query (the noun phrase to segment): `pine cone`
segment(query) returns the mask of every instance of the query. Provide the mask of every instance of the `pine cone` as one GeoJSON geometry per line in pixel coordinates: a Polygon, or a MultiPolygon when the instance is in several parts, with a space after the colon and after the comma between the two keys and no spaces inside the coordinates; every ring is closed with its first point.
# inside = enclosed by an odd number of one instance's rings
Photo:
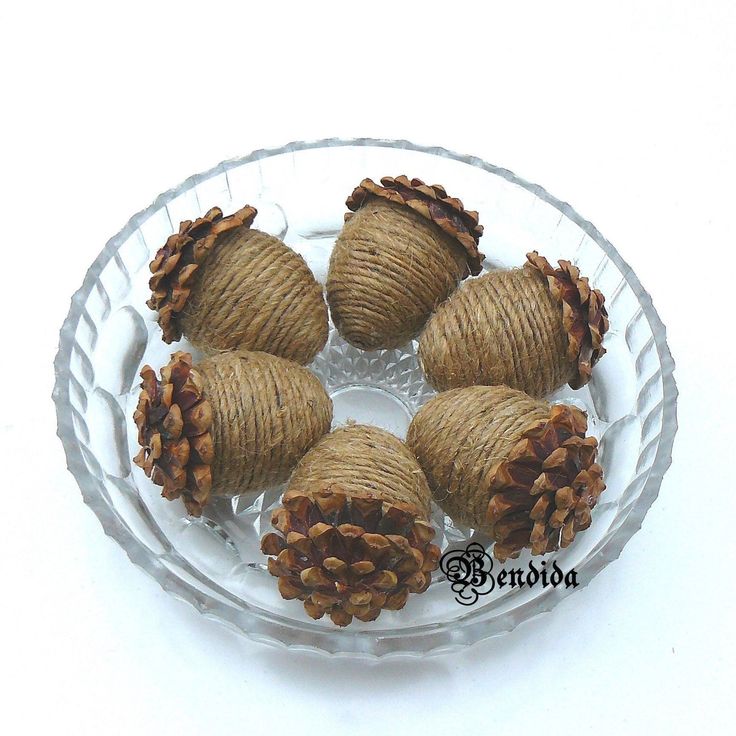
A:
{"type": "Polygon", "coordinates": [[[332,417],[331,401],[316,377],[306,369],[292,362],[264,353],[233,352],[216,355],[193,367],[189,353],[177,352],[161,371],[161,379],[157,380],[155,372],[148,364],[141,370],[142,390],[134,417],[138,430],[138,441],[142,448],[134,460],[155,483],[163,486],[163,496],[170,500],[182,497],[188,513],[199,517],[212,495],[230,496],[262,489],[285,481],[305,452],[329,429],[332,417]]]}
{"type": "Polygon", "coordinates": [[[162,495],[170,501],[183,495],[188,513],[198,516],[209,499],[212,483],[211,467],[214,457],[214,447],[211,429],[213,415],[211,406],[204,396],[201,378],[193,368],[191,354],[176,351],[172,356],[170,363],[161,370],[161,381],[157,379],[155,371],[147,365],[141,370],[142,388],[134,417],[138,432],[138,441],[142,448],[133,460],[158,485],[163,485],[162,495]]]}
{"type": "Polygon", "coordinates": [[[485,387],[475,386],[441,393],[425,405],[414,418],[407,439],[427,477],[435,499],[452,518],[485,532],[495,540],[494,556],[501,561],[518,556],[523,548],[530,548],[533,555],[543,554],[571,544],[577,533],[590,526],[592,510],[605,487],[602,468],[596,463],[597,439],[586,436],[587,424],[585,415],[575,407],[564,405],[549,405],[506,387],[485,387]]]}
{"type": "Polygon", "coordinates": [[[481,255],[478,251],[478,241],[483,231],[476,212],[466,211],[460,200],[449,197],[439,185],[427,186],[420,180],[401,176],[396,178],[384,177],[380,186],[365,178],[347,200],[346,205],[355,212],[346,214],[344,226],[331,255],[327,283],[327,297],[333,320],[339,332],[348,343],[365,350],[399,347],[418,335],[433,310],[456,289],[461,280],[480,270],[481,255]]]}
{"type": "Polygon", "coordinates": [[[607,311],[604,305],[605,298],[599,290],[590,288],[588,278],[580,276],[579,269],[566,260],[558,260],[560,268],[554,269],[544,257],[533,251],[527,255],[528,263],[524,267],[536,269],[546,277],[551,292],[562,305],[563,313],[563,324],[568,336],[568,359],[577,363],[577,375],[570,380],[569,385],[574,389],[578,389],[587,384],[591,377],[593,367],[607,350],[602,346],[603,338],[609,327],[607,311]]]}
{"type": "Polygon", "coordinates": [[[403,608],[410,593],[423,593],[430,584],[431,572],[437,569],[440,550],[431,541],[435,533],[428,521],[429,491],[420,470],[404,445],[396,438],[377,428],[351,425],[327,435],[306,455],[295,471],[280,508],[274,512],[272,522],[281,534],[269,533],[262,538],[262,552],[276,557],[268,559],[268,570],[278,578],[279,590],[284,599],[302,599],[306,612],[317,620],[327,613],[337,626],[347,626],[354,616],[362,621],[374,621],[382,610],[397,610],[403,608]]]}
{"type": "Polygon", "coordinates": [[[179,233],[171,236],[150,265],[153,275],[149,282],[153,293],[147,305],[158,312],[164,341],[168,343],[186,337],[206,354],[229,350],[263,351],[304,364],[310,362],[325,344],[328,334],[328,317],[323,292],[303,258],[277,238],[250,227],[256,214],[255,208],[247,206],[229,217],[223,218],[221,210],[215,207],[193,223],[186,221],[181,224],[179,233]]]}
{"type": "Polygon", "coordinates": [[[549,418],[533,425],[524,432],[505,460],[500,462],[490,473],[491,495],[486,520],[493,527],[492,535],[496,542],[493,553],[500,561],[517,556],[524,547],[530,546],[533,554],[537,555],[569,546],[578,532],[587,529],[591,523],[591,511],[605,487],[602,467],[595,462],[598,444],[594,437],[586,437],[587,425],[585,415],[573,406],[557,405],[551,407],[549,418]]]}
{"type": "Polygon", "coordinates": [[[419,355],[427,380],[439,391],[473,385],[506,385],[537,397],[547,395],[567,382],[575,390],[590,380],[593,365],[606,352],[601,343],[609,325],[603,295],[589,286],[587,278],[580,277],[578,269],[566,261],[560,261],[561,269],[552,269],[544,258],[534,252],[528,254],[524,268],[490,272],[461,286],[430,318],[419,339],[419,355]]]}

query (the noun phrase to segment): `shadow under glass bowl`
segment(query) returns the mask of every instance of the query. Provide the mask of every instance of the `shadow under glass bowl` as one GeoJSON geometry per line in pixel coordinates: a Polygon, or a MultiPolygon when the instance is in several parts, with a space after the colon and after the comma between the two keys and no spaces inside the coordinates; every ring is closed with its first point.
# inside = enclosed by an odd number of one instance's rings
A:
{"type": "MultiPolygon", "coordinates": [[[[501,633],[553,607],[559,600],[588,583],[604,566],[617,557],[655,499],[669,463],[675,433],[677,392],[664,327],[635,273],[592,225],[540,187],[479,159],[403,141],[331,139],[296,143],[227,161],[165,193],[110,240],[90,268],[63,324],[55,366],[58,433],[85,501],[134,562],[154,577],[164,588],[209,615],[262,642],[329,653],[364,656],[419,655],[453,650],[501,633]],[[182,504],[163,501],[159,491],[130,460],[137,446],[132,418],[142,363],[163,366],[174,349],[192,349],[185,341],[173,347],[162,342],[154,314],[146,308],[149,259],[183,219],[194,219],[216,204],[227,213],[247,203],[258,207],[257,227],[279,237],[304,256],[320,282],[324,282],[331,250],[343,221],[345,197],[362,178],[402,173],[440,183],[479,213],[487,229],[481,243],[486,269],[521,265],[528,250],[536,249],[550,260],[562,257],[572,260],[606,296],[612,326],[605,342],[608,352],[596,368],[592,382],[582,390],[561,389],[549,399],[570,401],[588,412],[590,431],[599,438],[607,488],[594,512],[592,526],[569,547],[545,558],[578,575],[579,588],[526,587],[493,591],[472,606],[458,605],[446,579],[438,573],[426,594],[411,597],[402,612],[383,612],[377,621],[336,629],[328,620],[312,621],[298,601],[282,601],[258,547],[283,488],[215,501],[200,520],[187,518],[182,504]]],[[[382,426],[403,438],[414,413],[434,392],[424,381],[413,342],[398,350],[364,352],[348,346],[332,327],[327,345],[310,367],[322,380],[334,402],[336,425],[352,419],[382,426]]],[[[433,516],[442,549],[482,537],[454,524],[435,506],[433,516]]],[[[525,567],[530,558],[524,555],[506,566],[525,567]]]]}

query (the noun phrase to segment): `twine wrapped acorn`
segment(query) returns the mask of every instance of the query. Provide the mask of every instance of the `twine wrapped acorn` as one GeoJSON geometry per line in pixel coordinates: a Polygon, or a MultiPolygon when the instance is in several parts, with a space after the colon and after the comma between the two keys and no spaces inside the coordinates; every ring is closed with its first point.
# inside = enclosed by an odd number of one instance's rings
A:
{"type": "Polygon", "coordinates": [[[460,200],[449,196],[440,185],[427,186],[420,179],[383,177],[379,186],[370,179],[364,179],[347,200],[346,205],[352,212],[345,215],[345,224],[332,253],[327,280],[327,297],[334,323],[344,339],[356,347],[367,350],[398,347],[417,336],[431,313],[469,274],[479,274],[482,257],[478,250],[478,241],[483,231],[477,212],[465,210],[460,200]]]}
{"type": "Polygon", "coordinates": [[[187,511],[197,517],[213,495],[229,496],[270,486],[285,481],[301,457],[331,427],[332,403],[317,378],[306,369],[293,362],[264,353],[236,351],[216,355],[194,366],[190,354],[176,351],[158,379],[155,372],[148,364],[141,370],[142,388],[134,418],[138,431],[138,441],[142,448],[134,460],[157,485],[163,486],[162,496],[170,500],[182,497],[187,511]]]}
{"type": "Polygon", "coordinates": [[[602,292],[591,288],[586,277],[581,277],[578,268],[561,259],[557,270],[535,251],[527,255],[528,262],[520,269],[491,272],[466,283],[438,308],[427,324],[419,340],[419,355],[427,380],[438,390],[474,385],[507,385],[537,397],[544,396],[566,383],[577,390],[590,380],[593,367],[606,351],[602,343],[609,325],[602,292]]]}
{"type": "Polygon", "coordinates": [[[475,386],[447,391],[436,396],[420,409],[409,428],[407,441],[424,471],[435,499],[450,517],[462,524],[481,530],[495,540],[494,556],[501,561],[517,557],[522,549],[529,548],[534,556],[571,545],[577,533],[589,527],[592,510],[605,487],[602,468],[596,463],[597,439],[586,436],[587,422],[584,413],[572,406],[552,405],[505,386],[475,386]]]}
{"type": "Polygon", "coordinates": [[[250,227],[257,213],[254,207],[246,206],[226,218],[217,206],[195,221],[182,221],[178,232],[169,237],[150,265],[152,295],[146,304],[157,312],[165,343],[181,340],[183,335],[205,353],[236,349],[268,352],[304,364],[309,363],[325,344],[328,333],[327,309],[322,290],[304,260],[279,239],[250,227]]]}
{"type": "Polygon", "coordinates": [[[268,569],[278,580],[279,591],[285,599],[301,599],[309,616],[318,619],[327,614],[337,626],[347,626],[354,617],[362,621],[373,621],[382,611],[403,609],[410,592],[421,593],[429,586],[432,571],[437,569],[440,550],[431,541],[435,533],[429,522],[430,492],[422,471],[404,443],[384,430],[364,425],[347,425],[325,436],[303,457],[293,474],[280,508],[274,512],[272,522],[279,532],[266,534],[262,540],[262,550],[269,558],[268,569]]]}

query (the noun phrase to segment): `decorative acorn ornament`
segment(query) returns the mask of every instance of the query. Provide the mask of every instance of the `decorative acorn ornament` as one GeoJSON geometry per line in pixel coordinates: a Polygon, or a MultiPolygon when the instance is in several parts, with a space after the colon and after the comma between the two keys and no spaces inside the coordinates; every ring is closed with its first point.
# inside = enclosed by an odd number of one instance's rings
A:
{"type": "Polygon", "coordinates": [[[592,510],[605,487],[602,467],[595,462],[598,442],[594,437],[586,437],[587,423],[584,413],[571,405],[552,405],[505,386],[473,386],[440,393],[421,408],[410,425],[407,441],[424,471],[435,500],[453,520],[486,533],[495,541],[494,556],[501,561],[518,557],[522,549],[529,548],[535,556],[571,545],[577,533],[590,526],[592,510]]]}
{"type": "Polygon", "coordinates": [[[465,210],[460,200],[449,196],[440,185],[424,185],[421,179],[383,177],[379,185],[365,178],[345,202],[352,212],[345,215],[345,224],[332,252],[327,281],[327,298],[335,326],[346,341],[359,348],[367,350],[399,347],[418,335],[432,311],[470,274],[478,274],[483,257],[478,250],[478,242],[483,230],[477,212],[465,210]]]}
{"type": "Polygon", "coordinates": [[[194,221],[182,221],[178,233],[171,235],[150,264],[152,276],[149,282],[152,294],[146,305],[157,312],[165,343],[179,341],[183,336],[205,353],[237,349],[267,352],[303,364],[310,362],[326,343],[328,332],[327,310],[322,290],[303,258],[275,237],[250,228],[257,213],[254,207],[246,206],[226,218],[216,206],[194,221]]]}
{"type": "Polygon", "coordinates": [[[163,486],[162,496],[170,500],[182,497],[189,515],[200,516],[203,508],[214,495],[230,496],[271,486],[285,481],[302,456],[331,427],[332,403],[319,381],[311,372],[296,363],[261,352],[237,351],[215,355],[194,366],[190,353],[175,352],[158,377],[148,364],[141,371],[141,392],[134,416],[141,450],[133,460],[158,485],[163,486]]]}
{"type": "Polygon", "coordinates": [[[470,385],[507,385],[537,397],[545,396],[567,382],[574,389],[582,388],[590,379],[593,367],[604,354],[603,339],[609,327],[603,296],[599,290],[591,288],[587,279],[568,261],[560,260],[556,269],[535,251],[527,255],[527,263],[520,269],[490,272],[463,285],[430,318],[419,340],[419,356],[428,382],[439,391],[470,385]]]}
{"type": "Polygon", "coordinates": [[[397,610],[403,608],[410,593],[423,593],[429,585],[432,571],[437,569],[440,549],[430,542],[436,533],[429,523],[430,492],[422,471],[404,443],[383,429],[362,425],[348,425],[324,436],[302,459],[291,478],[280,508],[274,512],[272,522],[279,533],[267,533],[262,540],[262,550],[269,558],[268,569],[278,580],[279,591],[285,599],[301,599],[309,616],[318,619],[327,614],[337,626],[346,626],[355,618],[365,622],[376,619],[382,610],[397,610]]]}

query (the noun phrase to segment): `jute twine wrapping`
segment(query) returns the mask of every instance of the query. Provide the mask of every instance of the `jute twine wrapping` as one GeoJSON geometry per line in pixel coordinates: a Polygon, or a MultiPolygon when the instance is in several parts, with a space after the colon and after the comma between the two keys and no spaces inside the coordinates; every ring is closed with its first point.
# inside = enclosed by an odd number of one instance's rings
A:
{"type": "Polygon", "coordinates": [[[399,347],[417,335],[434,309],[451,294],[468,271],[467,254],[457,241],[433,223],[408,207],[372,196],[345,224],[332,252],[327,282],[327,298],[335,325],[345,340],[357,347],[367,350],[399,347]]]}
{"type": "Polygon", "coordinates": [[[423,406],[414,418],[408,430],[407,443],[416,456],[425,474],[435,500],[450,517],[464,525],[490,532],[486,522],[486,513],[491,493],[491,469],[506,458],[527,427],[549,416],[549,405],[505,386],[476,386],[443,392],[423,406]]]}
{"type": "Polygon", "coordinates": [[[263,351],[304,364],[309,363],[325,344],[328,333],[327,310],[322,290],[303,258],[277,238],[257,230],[242,227],[225,232],[219,237],[215,247],[196,273],[192,291],[181,314],[182,330],[186,337],[205,353],[235,349],[263,351]]]}
{"type": "Polygon", "coordinates": [[[230,495],[265,488],[285,481],[297,463],[312,445],[329,430],[332,418],[332,404],[320,382],[312,373],[293,362],[261,352],[238,352],[218,354],[197,364],[196,371],[201,377],[205,395],[211,406],[213,417],[211,432],[214,440],[215,456],[212,465],[212,493],[230,495]]]}
{"type": "Polygon", "coordinates": [[[588,528],[592,520],[591,512],[605,487],[602,468],[596,461],[598,443],[594,437],[588,436],[586,415],[572,405],[551,405],[504,386],[474,386],[443,392],[430,401],[417,413],[409,429],[407,440],[425,473],[436,500],[451,517],[463,524],[483,531],[495,540],[494,556],[501,561],[519,556],[522,549],[528,548],[537,556],[572,544],[577,533],[588,528]]]}
{"type": "Polygon", "coordinates": [[[427,482],[416,461],[406,444],[388,432],[376,427],[356,424],[339,428],[322,438],[301,460],[290,479],[287,494],[310,494],[316,491],[336,489],[350,498],[355,497],[377,499],[396,504],[408,504],[418,511],[419,517],[428,520],[431,496],[427,482]]]}
{"type": "Polygon", "coordinates": [[[419,355],[427,380],[439,391],[477,384],[510,386],[537,397],[544,396],[572,379],[577,374],[577,361],[568,358],[568,337],[563,324],[562,308],[549,289],[546,278],[537,270],[523,268],[506,271],[491,272],[466,283],[438,308],[425,327],[419,342],[419,355]]]}
{"type": "Polygon", "coordinates": [[[430,493],[422,471],[405,444],[384,430],[362,425],[349,425],[327,435],[305,455],[292,476],[280,508],[274,511],[272,523],[277,531],[268,533],[262,538],[261,549],[269,557],[267,570],[278,579],[278,589],[283,598],[301,600],[308,615],[318,620],[327,614],[337,626],[347,626],[355,617],[362,621],[373,621],[384,610],[398,610],[404,607],[411,593],[422,593],[429,587],[432,572],[437,569],[440,551],[432,542],[435,532],[428,520],[430,493]]]}

